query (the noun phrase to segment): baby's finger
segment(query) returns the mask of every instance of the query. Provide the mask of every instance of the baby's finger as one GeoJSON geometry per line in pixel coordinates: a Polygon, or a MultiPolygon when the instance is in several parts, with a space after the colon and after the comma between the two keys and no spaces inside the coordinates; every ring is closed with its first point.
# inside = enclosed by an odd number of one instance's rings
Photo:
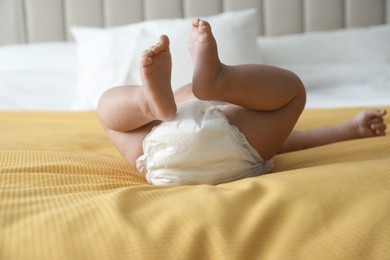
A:
{"type": "Polygon", "coordinates": [[[374,134],[380,135],[384,135],[387,128],[387,126],[386,125],[382,123],[377,123],[379,124],[371,124],[370,126],[371,130],[372,130],[376,133],[374,134]]]}

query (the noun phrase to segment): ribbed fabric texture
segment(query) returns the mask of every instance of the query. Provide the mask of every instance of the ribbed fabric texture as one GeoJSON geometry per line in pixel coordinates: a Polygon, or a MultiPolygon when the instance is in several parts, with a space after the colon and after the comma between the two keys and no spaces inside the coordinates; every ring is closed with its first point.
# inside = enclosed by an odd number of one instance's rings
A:
{"type": "MultiPolygon", "coordinates": [[[[129,166],[106,137],[94,112],[0,112],[0,259],[95,259],[326,259],[388,259],[390,251],[390,137],[372,138],[345,142],[277,156],[275,160],[275,173],[216,186],[207,185],[172,187],[161,187],[148,185],[143,177],[129,166]]],[[[297,126],[302,129],[336,122],[351,117],[359,109],[342,109],[338,110],[310,110],[305,112],[297,126]]]]}

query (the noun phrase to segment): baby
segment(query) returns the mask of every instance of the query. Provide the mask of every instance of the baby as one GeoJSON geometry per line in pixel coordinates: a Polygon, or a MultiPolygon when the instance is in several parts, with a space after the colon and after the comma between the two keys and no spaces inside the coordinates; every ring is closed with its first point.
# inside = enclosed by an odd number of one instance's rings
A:
{"type": "Polygon", "coordinates": [[[109,138],[129,163],[145,174],[149,183],[163,185],[202,184],[216,184],[271,172],[272,164],[271,158],[278,153],[288,152],[351,139],[385,135],[386,126],[383,119],[387,111],[371,109],[360,112],[351,120],[336,125],[304,131],[297,131],[293,129],[305,105],[306,95],[302,82],[294,73],[280,68],[258,64],[251,64],[232,66],[224,65],[219,59],[217,45],[209,23],[196,18],[192,25],[192,31],[188,40],[188,49],[194,65],[192,84],[184,87],[173,93],[171,86],[171,58],[169,38],[165,34],[161,36],[158,43],[144,51],[140,61],[142,86],[121,86],[110,89],[103,94],[99,102],[97,111],[103,127],[109,138]]]}

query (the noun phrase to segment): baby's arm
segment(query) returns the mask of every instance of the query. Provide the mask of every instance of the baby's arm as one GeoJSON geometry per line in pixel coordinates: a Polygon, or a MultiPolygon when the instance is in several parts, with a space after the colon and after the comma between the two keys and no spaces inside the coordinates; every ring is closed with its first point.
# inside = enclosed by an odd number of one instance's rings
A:
{"type": "Polygon", "coordinates": [[[386,113],[386,110],[364,110],[356,115],[352,120],[347,121],[331,126],[322,127],[305,131],[293,131],[280,149],[279,153],[287,152],[305,149],[337,142],[354,139],[378,136],[384,136],[386,133],[386,125],[384,122],[383,118],[386,113]]]}

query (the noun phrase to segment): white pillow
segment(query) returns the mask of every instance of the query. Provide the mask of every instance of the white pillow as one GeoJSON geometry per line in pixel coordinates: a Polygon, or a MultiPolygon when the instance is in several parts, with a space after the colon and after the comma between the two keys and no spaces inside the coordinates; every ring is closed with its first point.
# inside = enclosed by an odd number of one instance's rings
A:
{"type": "MultiPolygon", "coordinates": [[[[107,89],[116,85],[133,84],[140,84],[139,67],[139,62],[142,51],[157,42],[160,35],[165,34],[170,37],[172,57],[173,61],[172,84],[174,90],[190,82],[192,77],[192,63],[187,50],[186,40],[191,29],[192,18],[182,19],[155,20],[124,26],[104,29],[75,27],[71,29],[78,45],[79,71],[79,93],[75,108],[80,109],[95,109],[100,95],[107,89]]],[[[225,13],[205,18],[211,23],[214,35],[217,41],[221,60],[227,64],[255,63],[259,61],[256,39],[257,35],[257,15],[255,9],[225,13]]]]}
{"type": "Polygon", "coordinates": [[[332,62],[386,62],[390,61],[390,25],[382,25],[363,28],[355,28],[330,31],[316,32],[297,35],[292,35],[272,37],[259,37],[258,42],[260,49],[262,62],[274,65],[282,65],[292,63],[319,63],[323,62],[327,63],[332,62]]]}
{"type": "Polygon", "coordinates": [[[23,70],[56,71],[62,72],[67,71],[73,71],[77,70],[76,48],[76,44],[69,42],[50,42],[46,43],[21,44],[1,46],[0,49],[0,71],[12,70],[13,71],[23,70]]]}
{"type": "Polygon", "coordinates": [[[0,46],[0,109],[15,110],[25,109],[44,110],[69,110],[74,102],[77,90],[77,66],[76,44],[69,42],[51,42],[47,43],[40,43],[0,46]]]}
{"type": "Polygon", "coordinates": [[[304,84],[306,89],[319,89],[330,88],[336,86],[341,86],[369,82],[375,79],[379,76],[389,74],[390,62],[334,62],[332,63],[305,63],[307,64],[292,63],[281,66],[282,67],[292,71],[300,77],[304,84]]]}

